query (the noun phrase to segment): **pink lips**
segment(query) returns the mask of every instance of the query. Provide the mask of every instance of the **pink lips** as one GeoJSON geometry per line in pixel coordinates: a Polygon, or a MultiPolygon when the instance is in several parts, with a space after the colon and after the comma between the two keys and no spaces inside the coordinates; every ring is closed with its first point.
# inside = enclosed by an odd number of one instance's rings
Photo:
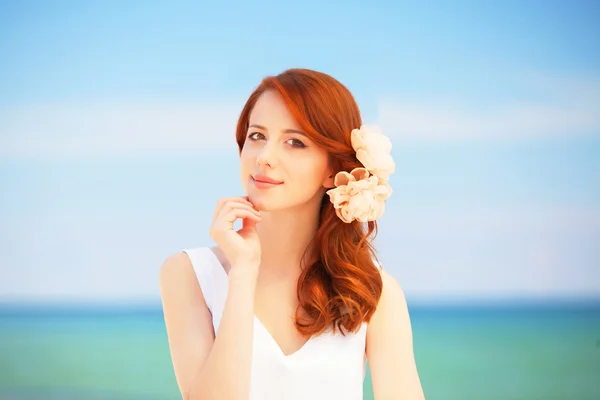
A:
{"type": "Polygon", "coordinates": [[[266,189],[270,188],[275,187],[282,184],[283,182],[275,180],[266,176],[258,175],[252,177],[253,184],[258,188],[261,189],[266,189]]]}
{"type": "Polygon", "coordinates": [[[254,175],[253,178],[256,181],[274,184],[279,184],[283,183],[283,182],[275,180],[267,176],[259,175],[254,175]]]}

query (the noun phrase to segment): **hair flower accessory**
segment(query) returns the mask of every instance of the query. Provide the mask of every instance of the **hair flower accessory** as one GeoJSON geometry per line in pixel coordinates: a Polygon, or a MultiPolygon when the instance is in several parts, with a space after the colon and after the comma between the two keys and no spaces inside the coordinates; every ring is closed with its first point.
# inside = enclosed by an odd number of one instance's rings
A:
{"type": "Polygon", "coordinates": [[[390,176],[395,170],[395,164],[390,153],[392,148],[392,144],[389,138],[383,135],[379,127],[364,125],[359,129],[354,129],[351,133],[351,140],[352,146],[356,152],[356,157],[372,175],[376,175],[381,179],[388,181],[390,176]]]}
{"type": "Polygon", "coordinates": [[[335,188],[327,191],[338,217],[343,221],[347,223],[357,220],[364,222],[376,220],[383,215],[385,208],[385,201],[392,195],[392,190],[387,181],[389,177],[395,170],[395,164],[390,154],[392,145],[390,140],[382,134],[378,127],[364,125],[359,129],[354,129],[351,133],[351,142],[356,154],[357,159],[362,163],[364,167],[355,168],[351,172],[343,171],[338,172],[334,179],[335,188]]]}

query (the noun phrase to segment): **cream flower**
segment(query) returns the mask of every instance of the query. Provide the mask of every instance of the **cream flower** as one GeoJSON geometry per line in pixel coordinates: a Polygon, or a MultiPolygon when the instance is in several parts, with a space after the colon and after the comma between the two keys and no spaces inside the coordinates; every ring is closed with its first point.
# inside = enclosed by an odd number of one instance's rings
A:
{"type": "Polygon", "coordinates": [[[349,173],[346,171],[342,171],[336,174],[334,182],[336,188],[327,191],[334,206],[337,216],[345,222],[349,223],[356,219],[362,222],[372,221],[382,216],[385,208],[385,200],[391,196],[392,190],[390,186],[384,181],[380,180],[378,176],[372,175],[364,168],[355,168],[349,173]]]}
{"type": "Polygon", "coordinates": [[[390,154],[392,146],[390,139],[381,133],[380,128],[376,126],[362,125],[360,129],[354,129],[351,133],[351,140],[352,146],[356,152],[356,157],[372,175],[376,175],[383,180],[388,181],[390,176],[395,170],[395,164],[390,154]]]}

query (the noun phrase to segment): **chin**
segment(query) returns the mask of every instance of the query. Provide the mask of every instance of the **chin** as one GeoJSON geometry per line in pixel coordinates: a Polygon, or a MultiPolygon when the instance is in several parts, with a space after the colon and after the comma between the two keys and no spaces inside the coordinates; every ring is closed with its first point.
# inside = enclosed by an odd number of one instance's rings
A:
{"type": "Polygon", "coordinates": [[[250,192],[248,196],[249,201],[254,205],[255,209],[262,212],[268,212],[277,211],[281,209],[286,207],[279,202],[266,198],[267,196],[250,192]]]}
{"type": "Polygon", "coordinates": [[[259,195],[254,194],[250,192],[248,195],[249,200],[254,206],[258,211],[267,211],[266,209],[264,200],[261,199],[259,195]]]}

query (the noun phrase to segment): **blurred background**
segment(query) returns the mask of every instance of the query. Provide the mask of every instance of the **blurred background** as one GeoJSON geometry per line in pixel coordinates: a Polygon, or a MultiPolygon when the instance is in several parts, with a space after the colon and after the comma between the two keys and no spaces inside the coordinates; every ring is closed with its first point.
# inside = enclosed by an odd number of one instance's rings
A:
{"type": "MultiPolygon", "coordinates": [[[[158,271],[166,256],[185,248],[213,245],[207,232],[216,200],[222,196],[241,195],[234,127],[245,100],[263,77],[293,67],[313,68],[335,76],[354,93],[366,123],[379,124],[392,140],[397,169],[391,180],[394,191],[382,219],[377,244],[382,264],[403,286],[410,308],[417,364],[427,399],[600,399],[600,121],[600,3],[593,1],[283,2],[5,1],[0,4],[0,399],[177,399],[179,395],[170,359],[159,295],[158,271]]],[[[364,383],[365,399],[373,399],[370,373],[364,383]]]]}

